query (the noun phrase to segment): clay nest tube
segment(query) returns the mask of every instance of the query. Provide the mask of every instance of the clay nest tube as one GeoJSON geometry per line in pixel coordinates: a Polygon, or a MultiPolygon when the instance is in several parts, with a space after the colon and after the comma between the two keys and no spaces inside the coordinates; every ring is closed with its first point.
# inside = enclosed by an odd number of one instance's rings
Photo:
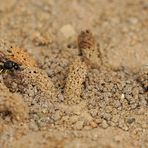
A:
{"type": "Polygon", "coordinates": [[[73,62],[69,67],[69,71],[68,76],[66,80],[66,86],[65,84],[64,95],[67,103],[68,102],[70,104],[74,104],[79,103],[81,99],[80,95],[81,95],[82,88],[82,84],[84,83],[87,72],[87,65],[80,59],[82,58],[77,58],[77,60],[76,58],[74,62],[73,60],[73,62]]]}
{"type": "MultiPolygon", "coordinates": [[[[60,94],[56,88],[55,87],[53,83],[46,73],[42,70],[38,68],[36,61],[26,52],[23,49],[10,47],[7,51],[8,52],[4,55],[5,59],[8,59],[13,61],[19,64],[20,66],[20,70],[18,71],[9,72],[3,75],[5,84],[11,91],[16,92],[14,91],[20,88],[20,91],[30,85],[34,86],[43,94],[45,98],[51,98],[51,100],[60,96],[60,98],[62,98],[60,94]],[[12,88],[12,83],[14,82],[16,83],[18,88],[12,88]]],[[[26,92],[21,91],[24,93],[26,92]]]]}

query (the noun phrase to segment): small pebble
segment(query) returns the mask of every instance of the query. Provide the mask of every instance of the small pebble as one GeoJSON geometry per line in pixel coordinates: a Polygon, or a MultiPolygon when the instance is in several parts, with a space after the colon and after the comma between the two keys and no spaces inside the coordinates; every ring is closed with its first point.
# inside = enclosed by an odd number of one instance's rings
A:
{"type": "Polygon", "coordinates": [[[75,129],[79,130],[83,128],[84,122],[85,121],[80,121],[76,122],[76,124],[74,125],[74,129],[75,129]]]}
{"type": "Polygon", "coordinates": [[[60,30],[63,34],[65,37],[65,38],[69,38],[74,36],[75,35],[75,31],[72,25],[68,24],[66,25],[64,25],[60,30]]]}

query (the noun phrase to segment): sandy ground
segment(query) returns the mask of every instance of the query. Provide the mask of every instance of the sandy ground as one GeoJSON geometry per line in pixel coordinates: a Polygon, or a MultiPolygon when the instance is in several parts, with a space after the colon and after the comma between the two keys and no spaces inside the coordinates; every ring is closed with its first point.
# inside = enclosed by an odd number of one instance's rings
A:
{"type": "Polygon", "coordinates": [[[0,0],[0,53],[0,61],[3,66],[3,59],[10,59],[20,64],[21,71],[9,71],[1,72],[0,81],[0,148],[38,148],[55,147],[59,148],[63,147],[70,148],[88,147],[113,148],[148,148],[148,2],[145,0],[97,0],[56,0],[0,0]],[[87,29],[91,31],[84,31],[87,29]]]}

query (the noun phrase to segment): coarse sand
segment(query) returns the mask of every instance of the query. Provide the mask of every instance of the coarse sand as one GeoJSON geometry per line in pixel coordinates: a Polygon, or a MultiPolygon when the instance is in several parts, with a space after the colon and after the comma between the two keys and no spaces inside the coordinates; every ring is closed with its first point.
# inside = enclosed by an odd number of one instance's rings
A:
{"type": "Polygon", "coordinates": [[[57,1],[51,0],[0,0],[0,104],[0,148],[64,148],[148,148],[148,2],[145,0],[97,0],[61,0],[57,1]],[[16,62],[20,68],[19,70],[8,70],[4,69],[4,63],[9,60],[16,62]]]}

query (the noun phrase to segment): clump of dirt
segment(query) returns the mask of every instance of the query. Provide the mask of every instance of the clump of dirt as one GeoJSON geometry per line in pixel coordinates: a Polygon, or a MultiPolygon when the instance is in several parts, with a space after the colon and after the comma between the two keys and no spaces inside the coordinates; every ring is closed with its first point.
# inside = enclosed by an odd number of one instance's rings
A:
{"type": "Polygon", "coordinates": [[[146,91],[148,91],[148,66],[146,66],[142,68],[138,75],[137,80],[142,86],[145,90],[146,91]]]}
{"type": "MultiPolygon", "coordinates": [[[[0,82],[0,88],[1,92],[0,97],[1,98],[0,107],[1,119],[3,116],[4,120],[6,115],[7,117],[12,115],[12,119],[15,120],[22,121],[28,118],[28,108],[26,104],[24,103],[23,98],[19,95],[13,94],[9,92],[8,88],[5,87],[3,83],[2,85],[0,82]],[[4,113],[6,114],[3,114],[4,113]]],[[[2,124],[1,126],[3,126],[2,124]]]]}
{"type": "Polygon", "coordinates": [[[42,0],[44,1],[24,0],[20,1],[12,0],[10,4],[3,1],[0,7],[0,17],[2,18],[0,22],[1,37],[0,44],[0,68],[1,66],[0,91],[0,145],[3,147],[40,147],[92,147],[119,147],[147,147],[148,143],[148,74],[147,63],[148,58],[147,43],[148,34],[145,33],[147,28],[147,10],[146,3],[139,0],[132,1],[126,0],[117,4],[116,1],[100,0],[72,2],[64,0],[58,2],[42,0]],[[4,64],[7,60],[11,60],[19,64],[20,70],[13,70],[4,69],[4,64]],[[70,13],[60,14],[65,11],[70,13]],[[91,29],[81,30],[84,28],[89,28],[91,29]]]}

